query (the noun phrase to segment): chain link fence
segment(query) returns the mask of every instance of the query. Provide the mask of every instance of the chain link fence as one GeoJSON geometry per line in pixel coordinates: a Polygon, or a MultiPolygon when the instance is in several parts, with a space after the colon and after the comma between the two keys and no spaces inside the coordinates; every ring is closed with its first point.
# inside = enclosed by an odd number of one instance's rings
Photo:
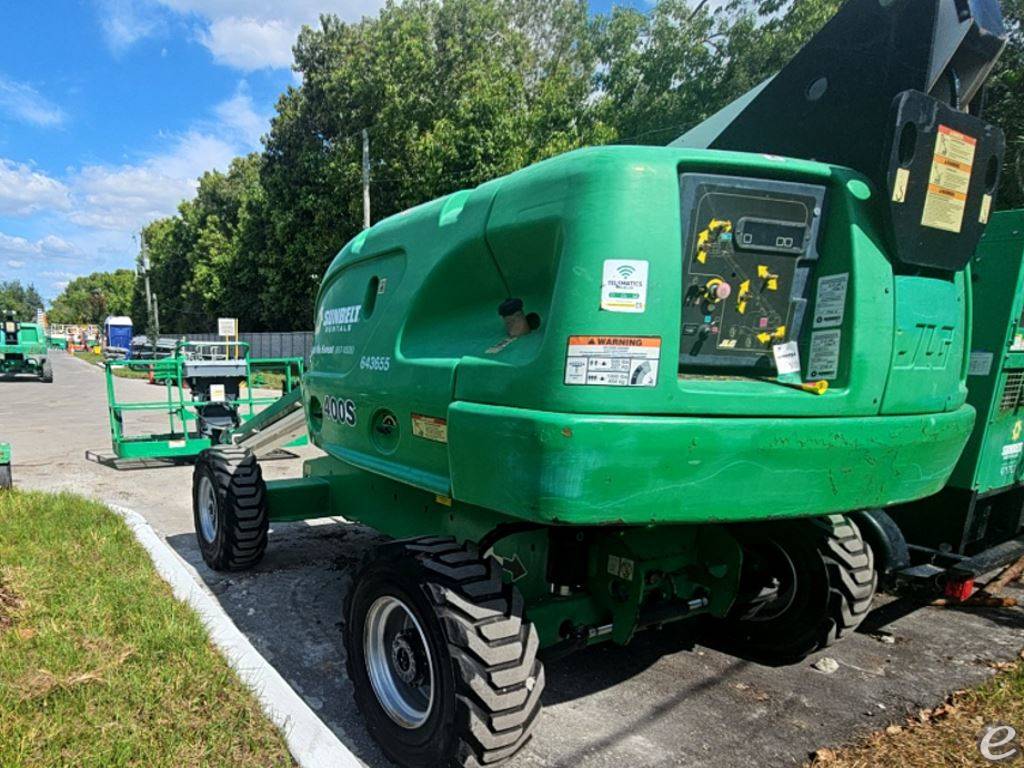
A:
{"type": "MultiPolygon", "coordinates": [[[[242,332],[239,337],[238,341],[250,344],[250,358],[263,358],[300,357],[308,363],[313,342],[313,332],[266,332],[248,333],[242,332]]],[[[190,334],[184,336],[190,341],[224,341],[223,337],[213,334],[190,334]]]]}

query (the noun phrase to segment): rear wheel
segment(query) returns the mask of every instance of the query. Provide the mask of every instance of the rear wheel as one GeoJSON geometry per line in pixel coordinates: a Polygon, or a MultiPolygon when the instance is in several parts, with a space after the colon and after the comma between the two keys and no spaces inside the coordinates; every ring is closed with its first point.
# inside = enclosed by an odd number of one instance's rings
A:
{"type": "Polygon", "coordinates": [[[266,502],[266,488],[258,461],[249,451],[231,446],[218,446],[204,451],[198,456],[193,477],[193,498],[194,522],[197,538],[204,561],[214,570],[240,570],[254,566],[262,559],[267,545],[269,523],[266,502]]]}
{"type": "Polygon", "coordinates": [[[726,622],[726,638],[757,656],[781,662],[798,660],[835,642],[853,632],[869,612],[877,584],[873,553],[853,522],[840,514],[825,518],[764,524],[747,528],[741,535],[745,558],[739,598],[726,622]]]}
{"type": "Polygon", "coordinates": [[[13,484],[12,477],[12,473],[10,464],[0,464],[0,490],[4,490],[12,488],[13,484]]]}
{"type": "Polygon", "coordinates": [[[473,545],[460,546],[448,538],[429,538],[388,543],[375,549],[360,568],[346,598],[344,635],[349,676],[354,685],[356,701],[371,733],[388,757],[405,768],[441,768],[495,765],[515,755],[528,742],[541,708],[540,699],[544,686],[544,669],[536,657],[538,645],[537,631],[523,618],[523,601],[515,587],[502,583],[502,569],[494,558],[482,558],[473,545]]]}

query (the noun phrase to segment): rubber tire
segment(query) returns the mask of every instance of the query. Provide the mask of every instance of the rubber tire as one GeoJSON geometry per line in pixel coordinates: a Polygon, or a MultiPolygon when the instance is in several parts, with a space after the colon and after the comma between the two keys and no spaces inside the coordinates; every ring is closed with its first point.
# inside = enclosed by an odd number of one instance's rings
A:
{"type": "Polygon", "coordinates": [[[545,683],[543,664],[537,659],[538,639],[536,628],[523,617],[523,599],[515,588],[502,582],[502,568],[493,557],[481,558],[473,544],[459,545],[445,536],[391,542],[372,549],[359,568],[345,599],[344,630],[348,673],[354,687],[354,697],[371,735],[390,759],[404,768],[466,768],[496,765],[516,755],[530,739],[541,709],[541,696],[545,683]],[[367,674],[362,640],[366,614],[373,602],[385,593],[398,597],[414,612],[426,636],[434,669],[434,708],[426,722],[414,731],[395,724],[378,702],[367,674]]]}
{"type": "Polygon", "coordinates": [[[2,464],[0,467],[0,490],[7,490],[13,487],[11,464],[2,464]]]}
{"type": "Polygon", "coordinates": [[[40,376],[42,382],[47,383],[53,383],[54,378],[53,375],[53,370],[51,362],[47,359],[43,364],[40,376]]]}
{"type": "Polygon", "coordinates": [[[248,450],[231,446],[218,446],[203,451],[197,458],[193,476],[193,507],[196,536],[204,560],[208,566],[217,571],[235,571],[250,568],[259,563],[266,550],[269,525],[266,498],[266,487],[260,466],[256,459],[248,450]],[[214,483],[217,505],[217,532],[213,542],[207,542],[201,532],[199,504],[200,480],[207,475],[214,483]]]}
{"type": "Polygon", "coordinates": [[[792,605],[782,615],[767,621],[753,621],[741,618],[747,606],[741,604],[734,607],[725,625],[726,640],[760,659],[785,663],[798,661],[833,644],[853,632],[868,614],[877,586],[878,575],[874,567],[874,555],[854,522],[840,514],[823,518],[762,524],[748,530],[746,538],[750,540],[751,535],[768,537],[787,550],[797,572],[798,589],[792,605]]]}

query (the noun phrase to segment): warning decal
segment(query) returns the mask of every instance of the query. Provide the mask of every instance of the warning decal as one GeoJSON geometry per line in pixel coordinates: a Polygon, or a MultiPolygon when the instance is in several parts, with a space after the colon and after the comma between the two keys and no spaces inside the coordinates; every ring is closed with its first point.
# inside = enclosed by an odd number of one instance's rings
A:
{"type": "Polygon", "coordinates": [[[447,423],[445,419],[414,413],[411,414],[412,430],[414,436],[435,442],[442,443],[448,443],[447,427],[447,423]]]}
{"type": "Polygon", "coordinates": [[[961,233],[977,144],[978,140],[940,124],[937,136],[927,195],[921,225],[954,233],[961,233]]]}
{"type": "Polygon", "coordinates": [[[661,348],[661,338],[655,337],[572,336],[568,341],[564,384],[569,385],[614,386],[629,387],[656,387],[661,348]]]}

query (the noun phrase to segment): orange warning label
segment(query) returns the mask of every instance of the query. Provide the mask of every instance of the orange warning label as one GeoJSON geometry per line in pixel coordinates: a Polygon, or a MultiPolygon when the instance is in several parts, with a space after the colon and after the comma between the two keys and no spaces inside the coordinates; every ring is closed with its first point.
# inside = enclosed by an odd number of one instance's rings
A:
{"type": "Polygon", "coordinates": [[[585,336],[571,336],[568,343],[564,384],[569,385],[639,387],[656,387],[661,351],[661,339],[656,337],[585,336]]]}
{"type": "Polygon", "coordinates": [[[938,130],[927,195],[921,225],[956,233],[961,233],[977,145],[977,139],[940,124],[938,130]]]}
{"type": "Polygon", "coordinates": [[[661,347],[661,338],[657,337],[634,337],[612,336],[573,336],[569,338],[569,346],[597,345],[606,346],[651,347],[661,347]]]}

